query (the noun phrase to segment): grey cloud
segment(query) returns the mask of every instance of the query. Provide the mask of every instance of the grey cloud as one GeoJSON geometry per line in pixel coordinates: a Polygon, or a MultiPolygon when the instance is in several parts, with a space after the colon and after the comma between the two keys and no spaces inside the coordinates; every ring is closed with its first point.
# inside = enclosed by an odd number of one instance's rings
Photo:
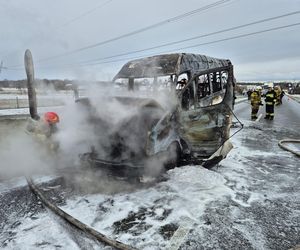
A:
{"type": "MultiPolygon", "coordinates": [[[[81,68],[68,68],[58,66],[69,64],[146,48],[203,34],[295,11],[300,9],[300,0],[255,0],[251,1],[241,0],[233,0],[214,8],[190,16],[182,20],[171,23],[85,51],[46,62],[40,64],[39,59],[55,56],[128,33],[157,23],[212,3],[218,0],[203,1],[195,0],[182,1],[178,0],[152,1],[128,0],[129,1],[113,0],[102,7],[96,8],[108,0],[99,1],[93,0],[86,2],[66,0],[61,1],[57,0],[20,0],[0,2],[0,21],[2,25],[0,44],[0,60],[4,61],[4,66],[22,65],[25,49],[29,48],[33,53],[37,77],[44,78],[94,78],[107,80],[112,77],[126,60],[113,63],[81,68]]],[[[300,69],[295,69],[284,64],[282,59],[287,58],[291,66],[297,63],[300,53],[298,46],[300,39],[299,26],[293,27],[238,39],[186,49],[180,52],[205,54],[216,57],[230,59],[235,63],[237,79],[252,78],[248,80],[279,77],[277,70],[285,68],[280,76],[286,79],[291,77],[300,79],[300,69]],[[263,62],[277,62],[269,63],[275,67],[266,71],[262,70],[263,62]],[[243,69],[249,66],[248,70],[257,74],[246,74],[243,69]]],[[[175,51],[179,48],[257,31],[270,28],[299,22],[299,14],[278,20],[204,38],[166,48],[131,55],[127,58],[157,53],[165,53],[169,48],[175,51]]],[[[25,79],[25,72],[21,70],[3,70],[0,74],[0,79],[25,79]]]]}

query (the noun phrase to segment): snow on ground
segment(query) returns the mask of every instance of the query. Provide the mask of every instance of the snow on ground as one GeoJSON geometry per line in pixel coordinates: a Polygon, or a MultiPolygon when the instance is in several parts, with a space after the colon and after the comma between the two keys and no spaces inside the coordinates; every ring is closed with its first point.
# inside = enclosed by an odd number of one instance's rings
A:
{"type": "MultiPolygon", "coordinates": [[[[2,183],[0,187],[0,226],[1,230],[0,237],[0,249],[29,249],[82,249],[105,249],[101,244],[97,244],[92,240],[87,238],[79,232],[72,228],[61,219],[52,213],[47,209],[45,209],[41,201],[37,199],[35,195],[30,191],[27,183],[24,177],[19,177],[2,183]]],[[[54,176],[35,176],[35,180],[36,184],[46,183],[50,184],[50,188],[54,189],[58,187],[55,182],[58,178],[54,176]]]]}
{"type": "MultiPolygon", "coordinates": [[[[30,215],[21,221],[17,221],[15,225],[18,229],[18,236],[12,240],[8,240],[11,238],[8,238],[2,242],[2,249],[18,249],[22,250],[27,249],[81,249],[73,240],[66,237],[65,229],[59,226],[55,219],[49,216],[47,212],[41,212],[38,217],[30,217],[30,215]]],[[[7,233],[13,234],[13,231],[7,233]]]]}
{"type": "Polygon", "coordinates": [[[0,194],[6,192],[7,192],[13,189],[22,187],[27,186],[27,183],[25,178],[23,177],[18,177],[6,181],[2,181],[0,184],[0,194]]]}
{"type": "MultiPolygon", "coordinates": [[[[140,249],[177,249],[180,245],[184,249],[214,249],[218,248],[237,249],[278,249],[292,246],[296,244],[299,230],[300,207],[299,190],[298,186],[300,170],[297,166],[297,158],[279,148],[277,144],[280,133],[277,128],[267,128],[251,122],[244,121],[245,129],[232,139],[234,146],[227,159],[223,160],[218,168],[211,171],[198,166],[186,166],[172,170],[167,173],[167,180],[145,190],[138,190],[134,192],[105,195],[100,194],[81,196],[68,201],[62,208],[77,218],[103,233],[140,249]],[[181,236],[174,239],[177,231],[181,231],[181,236]],[[262,209],[269,212],[262,216],[262,209]],[[269,239],[270,232],[276,239],[269,239]],[[277,207],[284,201],[285,207],[277,207]],[[273,223],[277,224],[275,228],[269,228],[273,223]],[[290,234],[290,238],[286,240],[286,234],[290,234]],[[281,236],[282,242],[277,242],[281,236]]],[[[282,129],[282,133],[290,132],[282,129]]]]}
{"type": "MultiPolygon", "coordinates": [[[[17,108],[15,109],[0,109],[0,117],[2,116],[6,116],[24,115],[28,115],[29,117],[29,108],[17,108]]],[[[58,112],[62,110],[63,106],[55,106],[53,107],[38,107],[38,113],[42,113],[52,110],[50,111],[58,112]]]]}
{"type": "MultiPolygon", "coordinates": [[[[25,178],[26,177],[17,177],[4,181],[0,182],[0,194],[3,193],[16,189],[26,187],[28,186],[28,184],[25,178]]],[[[47,182],[57,177],[55,176],[38,176],[40,177],[35,177],[35,183],[37,184],[47,182]]]]}
{"type": "Polygon", "coordinates": [[[292,94],[294,95],[287,94],[288,98],[290,98],[295,100],[300,103],[300,94],[292,94]]]}
{"type": "MultiPolygon", "coordinates": [[[[67,93],[69,92],[63,93],[59,93],[55,92],[48,95],[37,95],[37,98],[40,99],[48,99],[59,100],[63,99],[67,97],[73,98],[74,100],[74,94],[72,93],[67,93]]],[[[14,100],[17,98],[20,100],[24,99],[28,100],[28,95],[26,94],[1,94],[1,91],[0,94],[0,100],[10,100],[8,99],[14,100]]]]}
{"type": "MultiPolygon", "coordinates": [[[[25,115],[29,114],[28,102],[28,98],[27,94],[13,94],[9,93],[3,94],[3,92],[0,92],[0,116],[6,116],[25,115]]],[[[52,91],[51,93],[41,94],[37,94],[38,110],[42,112],[45,110],[53,109],[53,106],[61,106],[65,105],[70,102],[74,102],[74,96],[73,92],[67,91],[59,91],[61,92],[52,91]]]]}
{"type": "MultiPolygon", "coordinates": [[[[226,159],[221,162],[218,167],[208,170],[198,166],[185,166],[168,171],[165,180],[148,187],[138,188],[129,191],[124,189],[118,192],[74,195],[59,207],[104,234],[128,244],[139,249],[288,249],[300,243],[300,190],[299,183],[300,177],[299,158],[278,147],[278,141],[283,138],[299,138],[299,131],[291,131],[287,128],[274,126],[243,120],[245,126],[243,130],[231,139],[234,147],[226,159]]],[[[19,179],[9,185],[2,184],[0,196],[6,202],[1,204],[0,215],[5,217],[1,219],[0,247],[7,249],[81,249],[104,249],[94,243],[80,243],[63,227],[61,222],[42,209],[28,189],[15,195],[8,191],[24,185],[24,180],[19,179]],[[5,209],[12,210],[7,215],[5,209]]],[[[36,178],[40,182],[48,180],[36,178]]],[[[99,183],[105,182],[99,178],[99,183]]]]}
{"type": "Polygon", "coordinates": [[[164,234],[172,234],[183,223],[188,220],[191,225],[198,221],[208,203],[216,199],[220,199],[226,195],[231,195],[232,191],[225,184],[225,180],[220,174],[210,171],[199,166],[184,166],[184,167],[168,171],[168,180],[160,183],[148,189],[140,190],[130,193],[122,193],[114,195],[104,195],[100,194],[75,198],[69,201],[63,208],[66,211],[87,224],[92,226],[97,230],[114,238],[132,245],[139,249],[161,249],[166,247],[168,242],[164,237],[164,234]],[[171,227],[171,231],[164,232],[164,227],[171,227]]]}

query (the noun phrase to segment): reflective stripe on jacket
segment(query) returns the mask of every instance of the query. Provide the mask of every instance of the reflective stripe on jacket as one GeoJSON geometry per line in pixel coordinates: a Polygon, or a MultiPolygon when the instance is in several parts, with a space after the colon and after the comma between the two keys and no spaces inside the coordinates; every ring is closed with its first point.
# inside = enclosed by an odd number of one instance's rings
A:
{"type": "Polygon", "coordinates": [[[268,105],[274,105],[276,100],[276,96],[277,98],[275,91],[273,90],[269,91],[265,94],[265,103],[268,105]]]}

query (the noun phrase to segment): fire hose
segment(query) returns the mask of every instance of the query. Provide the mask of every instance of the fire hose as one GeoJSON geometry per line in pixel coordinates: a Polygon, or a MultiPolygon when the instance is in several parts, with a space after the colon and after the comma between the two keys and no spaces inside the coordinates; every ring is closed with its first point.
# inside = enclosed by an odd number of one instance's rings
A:
{"type": "Polygon", "coordinates": [[[113,239],[108,238],[108,237],[85,224],[70,215],[55,205],[50,202],[42,193],[30,177],[26,177],[26,179],[30,188],[41,200],[46,206],[59,216],[65,220],[72,225],[97,239],[99,241],[120,250],[133,250],[135,249],[130,246],[113,239]]]}
{"type": "Polygon", "coordinates": [[[298,139],[282,139],[284,140],[280,140],[278,144],[279,146],[285,150],[286,150],[298,156],[299,158],[300,156],[300,151],[297,151],[290,148],[283,144],[288,143],[300,143],[300,140],[298,139]]]}

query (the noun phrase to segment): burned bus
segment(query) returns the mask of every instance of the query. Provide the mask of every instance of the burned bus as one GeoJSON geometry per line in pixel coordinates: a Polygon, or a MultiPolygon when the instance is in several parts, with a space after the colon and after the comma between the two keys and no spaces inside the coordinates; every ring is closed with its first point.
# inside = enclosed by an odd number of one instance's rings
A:
{"type": "MultiPolygon", "coordinates": [[[[215,165],[226,157],[232,146],[229,140],[233,106],[234,106],[234,84],[233,66],[229,60],[213,58],[205,55],[182,53],[158,55],[130,61],[123,66],[110,83],[106,85],[104,93],[96,102],[90,97],[77,97],[76,102],[87,117],[84,122],[90,124],[93,138],[88,151],[80,155],[81,161],[92,166],[100,166],[111,169],[123,175],[130,175],[134,172],[139,175],[145,172],[159,174],[163,170],[190,163],[197,164],[207,167],[215,165]],[[157,168],[157,164],[163,166],[156,171],[151,172],[151,168],[157,168]]],[[[31,55],[27,50],[25,57],[28,83],[33,82],[33,67],[31,55]]],[[[29,95],[30,103],[30,112],[32,119],[38,120],[34,95],[29,95]]]]}
{"type": "MultiPolygon", "coordinates": [[[[96,165],[107,164],[119,168],[130,165],[143,167],[147,162],[159,159],[167,169],[186,163],[199,164],[208,167],[214,165],[226,157],[232,146],[228,139],[230,131],[232,111],[234,103],[234,83],[233,66],[229,60],[209,57],[204,55],[181,53],[171,54],[159,55],[130,61],[123,66],[113,79],[113,85],[121,94],[114,92],[114,96],[107,97],[106,103],[116,102],[123,106],[125,110],[135,109],[134,115],[128,116],[119,121],[118,125],[113,131],[111,123],[101,117],[97,117],[91,113],[93,123],[100,127],[94,131],[105,131],[110,143],[108,148],[104,144],[99,151],[94,147],[90,153],[85,154],[85,158],[96,165]]],[[[92,104],[86,99],[79,99],[78,102],[87,103],[92,111],[92,104]]]]}

